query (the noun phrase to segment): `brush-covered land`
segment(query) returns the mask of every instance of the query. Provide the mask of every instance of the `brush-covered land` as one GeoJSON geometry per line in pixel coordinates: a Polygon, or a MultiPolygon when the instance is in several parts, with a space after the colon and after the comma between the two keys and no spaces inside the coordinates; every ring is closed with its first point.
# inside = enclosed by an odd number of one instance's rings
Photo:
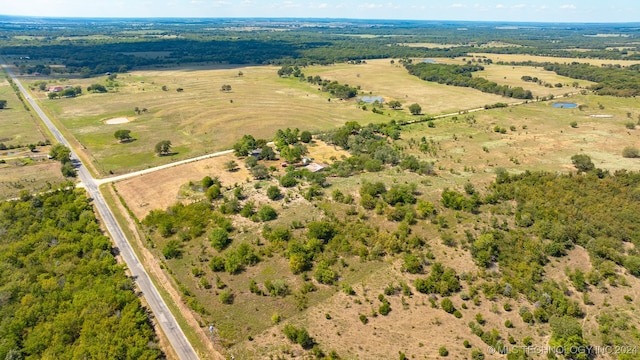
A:
{"type": "MultiPolygon", "coordinates": [[[[476,23],[387,22],[306,20],[302,23],[250,19],[125,21],[114,27],[109,21],[90,23],[76,19],[16,24],[0,18],[0,53],[98,177],[123,174],[226,149],[234,153],[136,176],[112,185],[123,208],[123,225],[141,237],[143,260],[167,288],[168,299],[194,319],[198,350],[210,346],[231,359],[325,358],[330,359],[637,359],[640,349],[638,298],[640,294],[640,168],[639,55],[637,26],[623,25],[573,24],[569,27],[542,24],[513,29],[476,23]],[[541,28],[553,41],[540,38],[541,28]]],[[[18,181],[4,197],[19,195],[22,199],[3,204],[3,215],[17,227],[3,227],[8,247],[2,280],[23,276],[35,286],[6,289],[7,321],[28,317],[0,342],[1,352],[37,357],[56,356],[69,346],[91,358],[121,340],[112,339],[86,351],[87,333],[79,320],[57,333],[60,318],[42,307],[24,316],[22,308],[65,301],[64,314],[77,307],[64,291],[69,284],[86,284],[73,296],[100,297],[102,317],[94,327],[131,323],[136,343],[116,348],[130,357],[161,357],[146,316],[99,231],[87,200],[70,190],[41,194],[35,176],[28,187],[18,181]],[[71,252],[54,256],[70,260],[74,266],[41,258],[70,240],[71,252]],[[86,285],[88,273],[121,292],[115,305],[101,284],[86,285]],[[95,260],[108,267],[93,269],[95,260]],[[47,244],[30,243],[36,236],[47,244]],[[31,337],[40,330],[47,338],[31,337]]],[[[0,151],[4,168],[16,180],[30,167],[17,164],[34,150],[49,151],[27,110],[8,82],[0,88],[12,113],[0,109],[3,143],[14,148],[0,151]]],[[[59,166],[52,160],[40,160],[52,170],[59,166]]]]}

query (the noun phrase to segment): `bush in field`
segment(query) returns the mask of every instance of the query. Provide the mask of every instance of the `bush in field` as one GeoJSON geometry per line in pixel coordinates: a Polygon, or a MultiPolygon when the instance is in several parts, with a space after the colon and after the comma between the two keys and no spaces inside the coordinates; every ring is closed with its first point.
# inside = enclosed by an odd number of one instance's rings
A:
{"type": "Polygon", "coordinates": [[[263,222],[273,220],[277,218],[277,214],[276,210],[271,207],[272,206],[265,205],[260,208],[260,209],[257,214],[258,219],[263,222]]]}
{"type": "Polygon", "coordinates": [[[180,242],[177,240],[170,240],[165,246],[162,250],[163,256],[167,259],[177,258],[181,257],[182,253],[180,242]]]}
{"type": "Polygon", "coordinates": [[[283,332],[287,338],[291,341],[300,345],[305,349],[311,349],[315,343],[314,339],[309,335],[306,329],[302,328],[298,328],[290,324],[284,326],[283,332]]]}
{"type": "Polygon", "coordinates": [[[221,251],[227,247],[231,243],[231,239],[229,238],[228,233],[225,229],[221,228],[214,228],[209,235],[210,241],[211,239],[211,244],[216,250],[221,251]]]}
{"type": "Polygon", "coordinates": [[[623,157],[628,158],[639,158],[640,156],[640,151],[639,149],[634,147],[629,146],[624,148],[622,153],[623,157]]]}

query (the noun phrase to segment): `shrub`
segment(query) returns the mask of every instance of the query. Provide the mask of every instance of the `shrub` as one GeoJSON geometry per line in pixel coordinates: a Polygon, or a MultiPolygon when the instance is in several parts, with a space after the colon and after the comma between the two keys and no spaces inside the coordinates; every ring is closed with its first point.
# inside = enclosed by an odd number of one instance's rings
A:
{"type": "Polygon", "coordinates": [[[280,189],[278,186],[272,185],[274,186],[270,186],[267,190],[267,195],[270,200],[277,200],[281,195],[280,189]]]}
{"type": "Polygon", "coordinates": [[[440,304],[443,310],[451,314],[456,310],[452,302],[449,298],[444,298],[441,302],[441,304],[440,304]]]}
{"type": "Polygon", "coordinates": [[[380,306],[378,310],[378,312],[382,315],[386,316],[391,310],[391,309],[390,305],[388,301],[384,301],[380,306]]]}
{"type": "Polygon", "coordinates": [[[320,283],[324,284],[333,285],[337,279],[337,275],[335,271],[330,268],[326,262],[322,261],[318,264],[318,266],[314,276],[316,280],[320,283]]]}
{"type": "Polygon", "coordinates": [[[269,221],[275,219],[277,216],[277,212],[272,207],[268,205],[263,205],[260,209],[257,214],[257,216],[260,221],[269,221]]]}
{"type": "Polygon", "coordinates": [[[421,259],[416,256],[412,254],[407,254],[404,259],[403,268],[406,272],[413,274],[422,273],[423,269],[423,267],[421,259]]]}
{"type": "Polygon", "coordinates": [[[505,327],[509,328],[513,328],[513,324],[511,320],[507,319],[504,324],[505,326],[505,327]]]}
{"type": "Polygon", "coordinates": [[[234,299],[234,295],[228,290],[222,290],[219,295],[219,299],[222,304],[226,304],[228,305],[232,304],[234,299]]]}
{"type": "Polygon", "coordinates": [[[635,123],[631,121],[632,122],[629,122],[625,123],[625,127],[628,129],[632,130],[635,129],[636,124],[635,123]]]}
{"type": "Polygon", "coordinates": [[[448,356],[449,353],[447,349],[445,349],[447,348],[443,346],[439,348],[438,352],[440,356],[444,357],[448,356]]]}
{"type": "Polygon", "coordinates": [[[362,314],[360,314],[359,316],[359,320],[363,323],[361,324],[366,324],[368,323],[368,319],[366,315],[362,314]]]}
{"type": "Polygon", "coordinates": [[[485,356],[482,351],[478,349],[474,349],[471,354],[471,359],[474,360],[484,360],[485,358],[485,356]]]}
{"type": "Polygon", "coordinates": [[[576,128],[578,127],[578,123],[576,121],[572,121],[571,120],[570,125],[572,128],[576,128]]]}
{"type": "Polygon", "coordinates": [[[286,337],[291,341],[300,345],[305,349],[311,349],[315,345],[315,341],[313,339],[308,333],[306,329],[302,328],[298,328],[290,324],[286,324],[283,330],[286,337]]]}
{"type": "Polygon", "coordinates": [[[214,256],[210,261],[209,265],[213,272],[220,272],[225,270],[225,259],[221,256],[214,256]]]}
{"type": "Polygon", "coordinates": [[[209,235],[210,241],[211,239],[211,244],[216,250],[221,251],[227,247],[231,243],[231,239],[228,236],[228,231],[222,228],[214,228],[209,235]]]}
{"type": "Polygon", "coordinates": [[[623,149],[622,156],[626,158],[639,158],[640,156],[640,151],[639,149],[634,147],[628,146],[623,149]]]}
{"type": "Polygon", "coordinates": [[[162,250],[162,254],[166,259],[177,258],[181,257],[182,253],[180,242],[177,240],[170,240],[165,246],[162,250]]]}
{"type": "Polygon", "coordinates": [[[572,162],[574,166],[578,169],[578,172],[586,172],[594,169],[595,167],[591,159],[588,155],[582,154],[576,154],[571,157],[572,162]]]}

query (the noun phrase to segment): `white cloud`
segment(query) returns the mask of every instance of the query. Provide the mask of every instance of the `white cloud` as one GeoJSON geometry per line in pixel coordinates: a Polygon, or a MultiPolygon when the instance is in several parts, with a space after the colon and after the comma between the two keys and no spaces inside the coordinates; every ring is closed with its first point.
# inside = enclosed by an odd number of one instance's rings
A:
{"type": "Polygon", "coordinates": [[[516,4],[511,7],[514,9],[521,9],[526,7],[528,5],[524,4],[516,4]]]}
{"type": "Polygon", "coordinates": [[[572,9],[577,9],[577,7],[575,5],[571,4],[564,4],[566,5],[562,5],[561,4],[560,9],[569,9],[574,10],[572,9]]]}
{"type": "Polygon", "coordinates": [[[466,8],[467,6],[468,5],[457,3],[453,4],[451,4],[450,7],[453,8],[466,8]]]}
{"type": "Polygon", "coordinates": [[[496,7],[498,9],[502,9],[506,8],[506,6],[502,4],[497,4],[496,7]]]}
{"type": "Polygon", "coordinates": [[[374,9],[381,8],[384,6],[381,4],[368,3],[364,3],[360,5],[359,8],[370,9],[374,9]]]}

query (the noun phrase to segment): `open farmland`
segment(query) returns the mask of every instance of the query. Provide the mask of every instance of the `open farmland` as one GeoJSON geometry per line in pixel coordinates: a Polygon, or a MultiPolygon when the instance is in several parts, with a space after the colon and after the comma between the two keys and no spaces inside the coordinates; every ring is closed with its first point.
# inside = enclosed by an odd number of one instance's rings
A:
{"type": "MultiPolygon", "coordinates": [[[[322,79],[336,80],[342,84],[348,84],[352,86],[360,86],[363,93],[383,97],[386,101],[397,100],[404,104],[406,108],[409,104],[418,103],[422,108],[423,113],[433,115],[444,114],[481,107],[498,102],[518,102],[517,100],[509,99],[496,95],[483,93],[473,89],[449,86],[427,82],[409,74],[403,66],[397,63],[391,64],[389,58],[380,60],[368,60],[366,64],[353,65],[347,64],[339,64],[328,66],[312,66],[303,70],[306,76],[319,75],[322,79]]],[[[408,116],[408,110],[404,113],[408,116]]]]}
{"type": "MultiPolygon", "coordinates": [[[[293,79],[278,78],[276,67],[257,67],[190,68],[138,71],[120,75],[111,84],[112,90],[106,94],[86,93],[76,98],[49,100],[44,92],[33,90],[43,106],[74,135],[102,174],[126,172],[229,148],[243,134],[249,133],[257,137],[270,138],[278,128],[293,127],[313,131],[326,130],[349,121],[370,122],[380,118],[371,112],[357,111],[353,101],[327,101],[327,94],[317,91],[306,83],[293,79]],[[163,157],[154,156],[154,145],[165,138],[172,142],[174,155],[163,157]],[[124,144],[119,144],[112,134],[119,129],[130,129],[135,141],[124,144]],[[104,123],[110,118],[126,117],[131,121],[127,124],[111,125],[104,123]],[[232,90],[227,92],[220,91],[221,85],[231,85],[232,90]],[[148,110],[137,115],[135,108],[148,110]]],[[[108,83],[105,78],[67,80],[64,84],[85,87],[97,82],[108,83]]]]}
{"type": "Polygon", "coordinates": [[[485,70],[473,73],[473,77],[482,77],[502,85],[508,85],[512,87],[522,87],[531,91],[534,97],[547,97],[550,95],[558,96],[568,93],[578,92],[581,88],[585,88],[595,83],[584,80],[577,80],[555,74],[554,72],[544,70],[540,67],[497,65],[483,65],[485,70]],[[526,82],[522,80],[522,76],[527,76],[536,77],[543,82],[540,84],[533,82],[526,82]],[[573,87],[574,83],[578,85],[578,88],[573,87]],[[562,87],[557,87],[556,84],[562,84],[562,87]],[[549,86],[544,85],[549,84],[549,86]]]}
{"type": "Polygon", "coordinates": [[[0,143],[4,143],[7,147],[14,146],[26,146],[29,144],[34,144],[45,141],[46,138],[39,123],[33,117],[31,113],[24,108],[23,104],[16,95],[9,83],[3,77],[0,81],[0,100],[7,100],[6,108],[0,110],[0,143]]]}
{"type": "Polygon", "coordinates": [[[468,55],[483,58],[487,58],[492,60],[495,62],[499,61],[508,62],[519,62],[534,61],[532,62],[569,63],[575,62],[582,63],[587,63],[596,66],[614,64],[616,65],[627,66],[640,63],[640,60],[622,60],[600,59],[574,58],[530,55],[522,54],[503,54],[481,53],[471,53],[468,55]]]}

